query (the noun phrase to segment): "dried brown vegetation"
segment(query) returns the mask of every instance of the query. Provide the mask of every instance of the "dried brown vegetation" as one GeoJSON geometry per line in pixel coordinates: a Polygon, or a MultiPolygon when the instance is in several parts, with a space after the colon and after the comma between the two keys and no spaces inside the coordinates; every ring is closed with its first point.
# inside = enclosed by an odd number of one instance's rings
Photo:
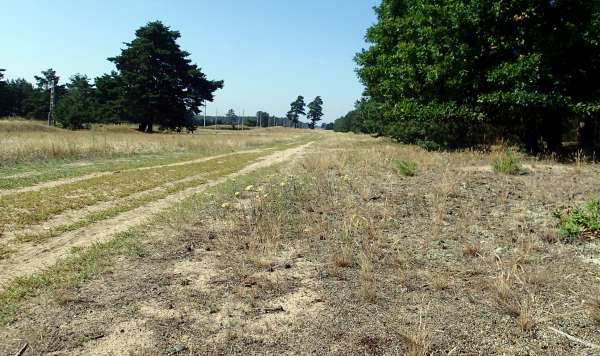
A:
{"type": "Polygon", "coordinates": [[[584,163],[575,176],[571,167],[550,163],[532,165],[527,175],[497,175],[489,168],[493,157],[482,152],[430,152],[364,136],[324,134],[300,159],[233,180],[179,205],[150,226],[136,232],[126,250],[103,257],[109,267],[80,282],[42,291],[20,301],[22,307],[6,317],[0,336],[9,341],[0,351],[15,351],[23,337],[39,353],[164,353],[183,347],[192,354],[270,353],[355,354],[589,354],[592,350],[547,330],[554,326],[591,343],[598,343],[599,302],[593,298],[599,271],[597,241],[569,245],[548,237],[556,228],[552,212],[562,205],[578,203],[600,193],[597,181],[598,167],[584,163]],[[397,174],[393,161],[414,162],[419,168],[416,176],[397,174]],[[588,300],[583,314],[580,301],[588,300]]]}

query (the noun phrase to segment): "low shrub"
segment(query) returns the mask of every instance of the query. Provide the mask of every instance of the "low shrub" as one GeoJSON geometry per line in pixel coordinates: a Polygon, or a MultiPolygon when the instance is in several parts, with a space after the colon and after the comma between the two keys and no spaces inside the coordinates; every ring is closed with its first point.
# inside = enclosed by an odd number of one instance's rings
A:
{"type": "Polygon", "coordinates": [[[580,208],[572,208],[556,212],[555,215],[559,220],[559,234],[564,239],[572,241],[576,239],[595,239],[600,237],[600,201],[592,201],[580,208]]]}
{"type": "Polygon", "coordinates": [[[521,173],[523,170],[519,159],[517,155],[511,149],[507,149],[497,155],[492,164],[493,171],[497,173],[507,174],[514,175],[521,173]]]}
{"type": "Polygon", "coordinates": [[[411,177],[416,175],[418,167],[416,162],[403,160],[394,160],[393,163],[394,167],[399,174],[406,176],[411,176],[411,177]]]}

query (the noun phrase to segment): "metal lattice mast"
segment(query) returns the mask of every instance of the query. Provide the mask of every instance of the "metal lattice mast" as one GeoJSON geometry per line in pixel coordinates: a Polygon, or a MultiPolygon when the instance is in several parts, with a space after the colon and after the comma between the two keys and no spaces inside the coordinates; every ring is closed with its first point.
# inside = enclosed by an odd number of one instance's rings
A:
{"type": "Polygon", "coordinates": [[[55,98],[55,84],[56,84],[54,80],[51,80],[51,83],[49,83],[50,87],[50,103],[48,117],[48,125],[50,126],[54,126],[54,118],[55,98]]]}

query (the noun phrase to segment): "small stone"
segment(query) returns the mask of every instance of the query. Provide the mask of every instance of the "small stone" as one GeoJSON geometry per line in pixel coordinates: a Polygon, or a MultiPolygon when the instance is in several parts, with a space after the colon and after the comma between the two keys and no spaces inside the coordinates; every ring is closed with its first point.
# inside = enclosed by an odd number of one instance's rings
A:
{"type": "Polygon", "coordinates": [[[168,354],[176,354],[184,351],[187,350],[187,347],[183,345],[179,344],[168,348],[167,351],[168,354]]]}

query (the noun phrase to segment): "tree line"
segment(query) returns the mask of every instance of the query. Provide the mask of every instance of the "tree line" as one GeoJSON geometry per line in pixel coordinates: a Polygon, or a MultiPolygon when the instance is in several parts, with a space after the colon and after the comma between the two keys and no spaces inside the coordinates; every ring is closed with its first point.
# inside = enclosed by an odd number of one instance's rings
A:
{"type": "Polygon", "coordinates": [[[48,69],[37,76],[35,85],[21,79],[5,81],[3,74],[4,70],[0,70],[0,116],[19,116],[42,119],[47,117],[50,108],[49,89],[54,86],[56,104],[55,119],[64,127],[74,129],[83,128],[85,124],[95,122],[129,122],[138,124],[139,130],[145,132],[151,132],[156,124],[162,129],[173,129],[180,130],[185,127],[193,129],[195,125],[194,116],[199,114],[202,105],[214,100],[214,92],[224,87],[223,81],[209,80],[197,65],[190,62],[189,53],[181,49],[177,41],[182,35],[157,21],[147,24],[136,31],[134,40],[128,43],[118,56],[107,58],[116,65],[116,70],[91,80],[87,76],[79,74],[72,76],[66,85],[58,85],[60,78],[53,69],[48,69]]]}
{"type": "Polygon", "coordinates": [[[366,37],[370,47],[357,54],[358,75],[365,87],[364,96],[351,112],[336,121],[335,130],[354,131],[390,136],[400,141],[432,148],[454,148],[492,143],[500,139],[522,145],[530,152],[561,151],[565,141],[576,141],[580,148],[591,150],[600,146],[600,2],[593,0],[568,1],[564,0],[446,0],[384,0],[376,9],[378,20],[367,32],[366,37]]]}
{"type": "MultiPolygon", "coordinates": [[[[54,88],[54,98],[57,103],[54,115],[57,123],[66,128],[80,129],[90,123],[127,122],[136,123],[141,132],[151,132],[157,124],[159,128],[180,131],[185,128],[191,133],[201,124],[207,123],[199,114],[204,103],[213,101],[215,91],[224,87],[223,81],[208,80],[203,72],[189,58],[190,54],[180,48],[177,42],[181,34],[157,21],[147,24],[136,31],[134,40],[128,43],[118,56],[107,58],[117,67],[112,72],[93,79],[81,74],[73,75],[65,85],[59,85],[60,78],[52,68],[41,72],[34,85],[24,79],[4,80],[4,69],[0,69],[0,116],[15,116],[39,119],[46,119],[50,110],[50,90],[54,88]]],[[[279,126],[302,127],[301,116],[306,116],[310,122],[308,126],[313,129],[323,115],[323,100],[318,96],[308,106],[307,114],[303,96],[297,96],[285,118],[278,118],[262,111],[258,112],[256,118],[241,118],[231,109],[224,118],[208,120],[209,125],[219,119],[221,124],[231,125],[232,129],[242,128],[242,121],[247,126],[279,126]]]]}

